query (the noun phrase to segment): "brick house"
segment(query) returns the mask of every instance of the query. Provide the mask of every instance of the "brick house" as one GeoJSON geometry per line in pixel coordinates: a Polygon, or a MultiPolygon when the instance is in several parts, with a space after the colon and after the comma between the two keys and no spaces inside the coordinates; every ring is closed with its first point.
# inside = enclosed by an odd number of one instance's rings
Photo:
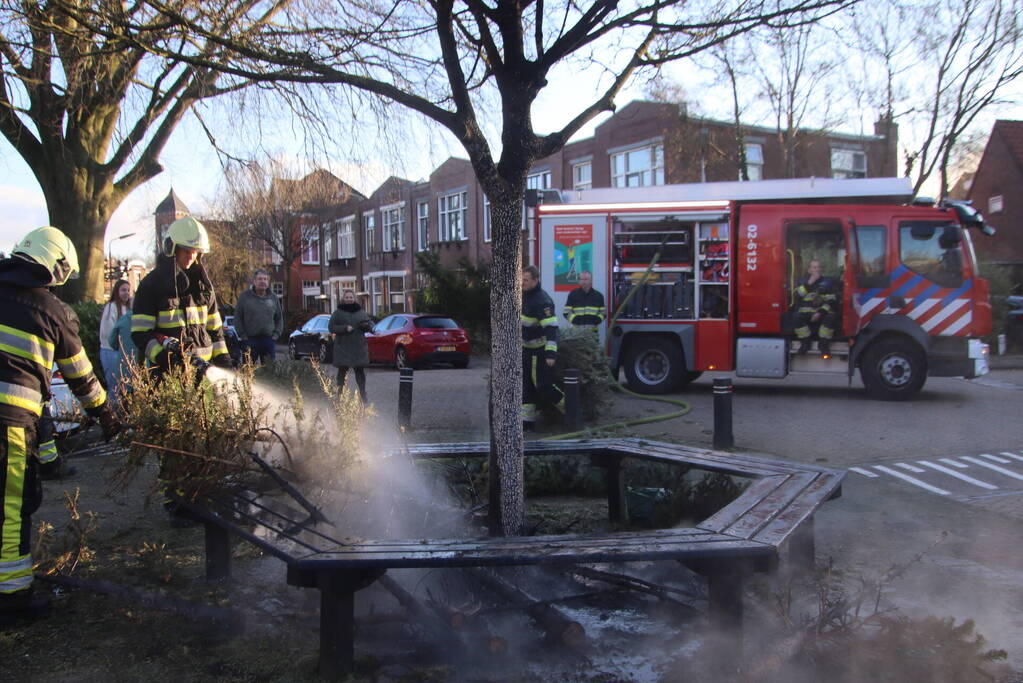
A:
{"type": "Polygon", "coordinates": [[[1023,121],[1011,120],[997,120],[994,125],[988,141],[968,189],[966,196],[997,231],[994,236],[973,240],[979,259],[1011,268],[1013,281],[1017,283],[1023,282],[1023,121]]]}

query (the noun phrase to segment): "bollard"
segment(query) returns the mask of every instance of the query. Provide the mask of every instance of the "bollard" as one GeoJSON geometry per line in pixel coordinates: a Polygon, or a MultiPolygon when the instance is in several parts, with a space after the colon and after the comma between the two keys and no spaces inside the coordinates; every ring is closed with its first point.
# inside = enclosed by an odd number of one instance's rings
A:
{"type": "Polygon", "coordinates": [[[713,381],[713,398],[714,424],[713,445],[715,449],[727,449],[734,447],[734,440],[732,422],[732,397],[733,387],[729,377],[716,377],[713,381]]]}
{"type": "Polygon", "coordinates": [[[410,429],[411,421],[413,378],[413,369],[409,368],[400,368],[400,373],[398,417],[398,427],[406,430],[410,429]]]}
{"type": "Polygon", "coordinates": [[[564,393],[564,426],[567,432],[574,432],[579,430],[581,426],[580,372],[576,369],[566,369],[564,373],[564,379],[563,383],[564,393]]]}

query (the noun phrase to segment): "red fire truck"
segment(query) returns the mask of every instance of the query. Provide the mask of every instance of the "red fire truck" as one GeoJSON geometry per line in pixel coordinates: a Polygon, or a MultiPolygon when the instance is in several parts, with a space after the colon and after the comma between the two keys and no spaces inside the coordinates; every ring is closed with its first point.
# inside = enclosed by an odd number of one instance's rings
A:
{"type": "Polygon", "coordinates": [[[622,370],[631,389],[650,394],[674,391],[706,371],[734,371],[738,377],[778,379],[797,373],[845,373],[851,378],[857,367],[868,393],[882,399],[908,399],[920,390],[928,375],[974,378],[987,372],[988,347],[978,339],[992,330],[988,283],[979,277],[970,231],[994,232],[966,202],[913,201],[908,179],[807,179],[545,192],[537,208],[532,254],[559,312],[582,271],[592,271],[594,287],[605,294],[611,314],[619,313],[609,329],[601,329],[615,372],[622,370]],[[838,294],[840,327],[827,354],[814,343],[808,353],[796,354],[794,292],[812,260],[817,260],[838,294]]]}

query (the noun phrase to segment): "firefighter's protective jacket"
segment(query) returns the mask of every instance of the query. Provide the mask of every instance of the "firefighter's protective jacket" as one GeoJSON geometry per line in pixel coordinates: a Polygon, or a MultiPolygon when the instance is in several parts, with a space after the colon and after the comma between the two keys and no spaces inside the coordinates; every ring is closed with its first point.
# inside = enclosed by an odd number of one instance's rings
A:
{"type": "Polygon", "coordinates": [[[180,340],[183,352],[208,361],[228,353],[222,323],[212,285],[202,263],[198,260],[185,272],[175,264],[174,257],[160,256],[155,269],[144,277],[140,283],[134,299],[131,324],[132,340],[149,364],[166,369],[170,364],[170,359],[162,341],[166,337],[174,337],[180,340]]]}
{"type": "Polygon", "coordinates": [[[58,366],[68,386],[79,399],[88,413],[97,417],[107,409],[105,392],[96,377],[79,337],[79,321],[73,310],[58,299],[45,285],[52,279],[44,267],[16,258],[0,259],[0,423],[30,427],[36,424],[50,395],[50,386],[54,362],[58,366]]]}
{"type": "Polygon", "coordinates": [[[825,315],[837,312],[838,306],[838,300],[834,279],[824,276],[819,277],[813,284],[809,284],[809,277],[807,276],[800,282],[795,291],[796,298],[794,308],[797,313],[821,313],[825,315]]]}
{"type": "Polygon", "coordinates": [[[564,315],[572,325],[599,325],[605,319],[605,303],[603,295],[598,290],[591,288],[588,292],[579,287],[569,293],[564,310],[564,315]]]}
{"type": "Polygon", "coordinates": [[[523,348],[532,350],[543,349],[546,358],[556,358],[558,346],[558,326],[553,302],[549,295],[538,284],[531,290],[523,292],[521,319],[523,348]]]}

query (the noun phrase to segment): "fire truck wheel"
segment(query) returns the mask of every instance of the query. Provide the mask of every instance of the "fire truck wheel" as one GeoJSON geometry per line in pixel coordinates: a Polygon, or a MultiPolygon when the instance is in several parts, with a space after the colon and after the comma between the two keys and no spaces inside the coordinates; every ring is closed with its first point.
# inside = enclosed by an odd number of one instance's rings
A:
{"type": "Polygon", "coordinates": [[[861,377],[868,393],[873,397],[885,400],[906,400],[915,395],[923,386],[926,380],[926,358],[917,345],[911,341],[896,339],[882,339],[869,347],[864,353],[860,366],[861,377]]]}
{"type": "Polygon", "coordinates": [[[688,374],[685,368],[684,357],[680,347],[668,340],[655,338],[636,342],[630,346],[625,358],[624,367],[627,384],[634,391],[644,394],[662,394],[675,390],[685,383],[688,374]]]}

